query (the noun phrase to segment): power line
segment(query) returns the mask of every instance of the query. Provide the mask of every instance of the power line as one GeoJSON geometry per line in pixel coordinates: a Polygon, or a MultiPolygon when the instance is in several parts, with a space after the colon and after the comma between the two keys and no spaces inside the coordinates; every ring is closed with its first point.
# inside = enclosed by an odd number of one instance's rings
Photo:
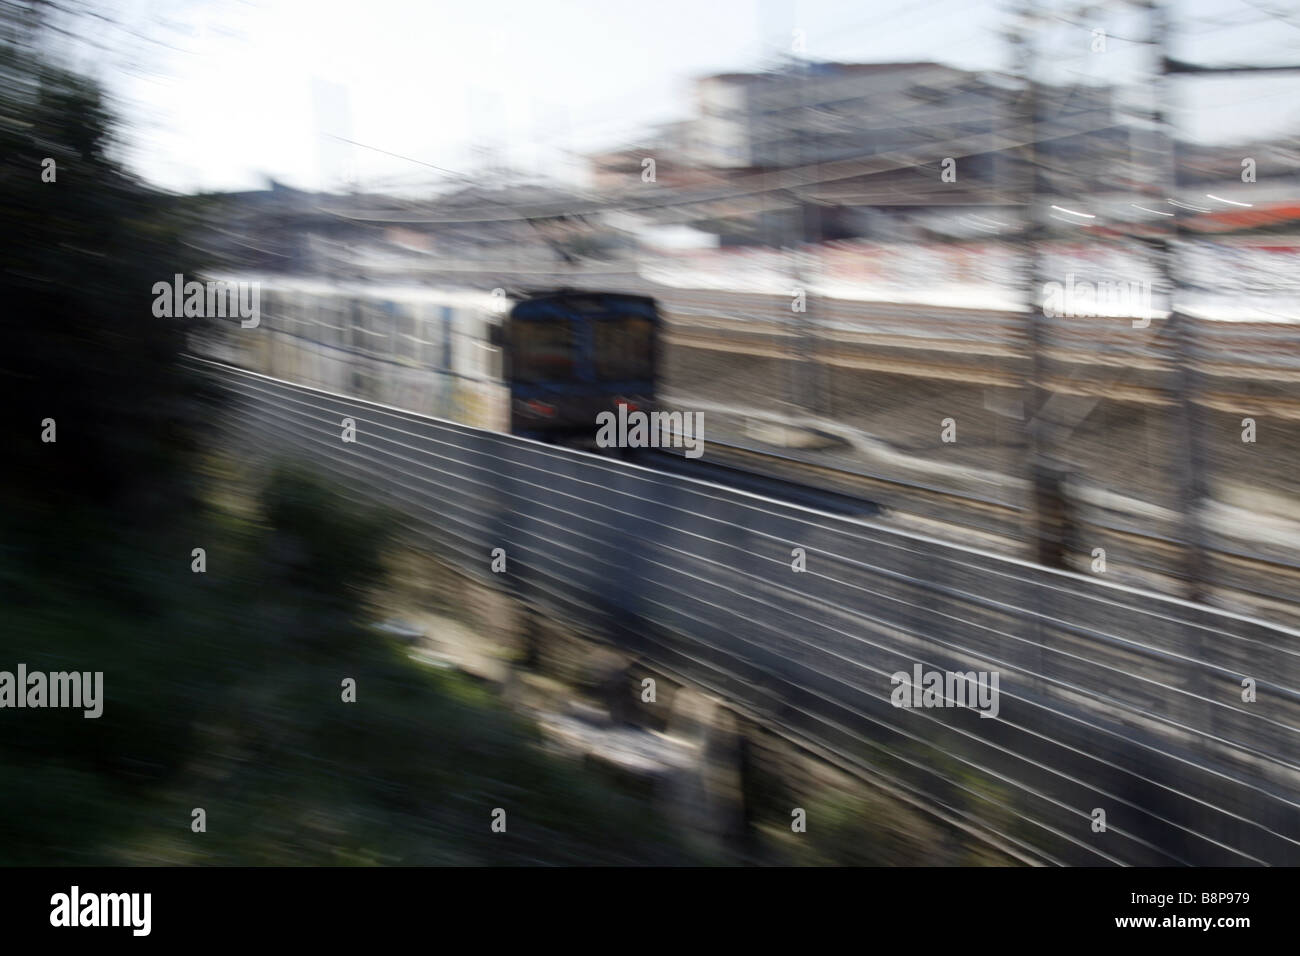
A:
{"type": "Polygon", "coordinates": [[[333,139],[376,152],[431,168],[459,178],[465,179],[469,178],[466,174],[404,155],[395,153],[381,148],[329,133],[324,133],[324,135],[333,139]]]}

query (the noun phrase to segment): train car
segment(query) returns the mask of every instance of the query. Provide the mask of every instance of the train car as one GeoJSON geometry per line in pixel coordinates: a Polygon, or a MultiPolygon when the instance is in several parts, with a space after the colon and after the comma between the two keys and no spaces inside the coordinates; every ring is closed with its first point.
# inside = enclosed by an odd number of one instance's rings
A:
{"type": "Polygon", "coordinates": [[[568,443],[586,444],[593,439],[597,414],[626,404],[629,412],[653,410],[660,320],[653,298],[619,293],[561,290],[524,295],[512,306],[502,327],[504,379],[510,391],[510,430],[513,434],[568,443]]]}
{"type": "Polygon", "coordinates": [[[565,289],[509,293],[329,282],[292,277],[226,278],[223,282],[256,282],[260,312],[255,326],[246,327],[237,319],[214,319],[196,328],[190,347],[196,354],[276,377],[482,428],[591,448],[598,414],[622,404],[647,412],[654,408],[660,316],[653,298],[629,294],[565,289]]]}

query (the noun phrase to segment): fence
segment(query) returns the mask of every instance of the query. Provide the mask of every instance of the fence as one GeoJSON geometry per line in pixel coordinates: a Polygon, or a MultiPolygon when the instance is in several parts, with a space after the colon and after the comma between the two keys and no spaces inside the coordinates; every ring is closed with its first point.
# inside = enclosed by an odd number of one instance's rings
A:
{"type": "Polygon", "coordinates": [[[399,506],[415,530],[468,571],[514,588],[522,599],[732,700],[758,719],[888,779],[894,786],[1042,861],[1075,865],[1300,865],[1300,632],[1075,574],[1054,571],[888,528],[887,522],[841,518],[638,466],[479,430],[206,363],[233,396],[226,415],[234,434],[270,454],[302,454],[343,483],[399,506]],[[998,673],[999,711],[991,718],[965,707],[895,707],[891,674],[925,670],[998,673]],[[490,551],[505,548],[508,573],[492,575],[490,551]],[[356,443],[341,441],[345,416],[356,421],[356,443]],[[1246,678],[1255,681],[1255,701],[1243,700],[1246,678]],[[803,548],[806,570],[796,571],[795,548],[803,548]]]}

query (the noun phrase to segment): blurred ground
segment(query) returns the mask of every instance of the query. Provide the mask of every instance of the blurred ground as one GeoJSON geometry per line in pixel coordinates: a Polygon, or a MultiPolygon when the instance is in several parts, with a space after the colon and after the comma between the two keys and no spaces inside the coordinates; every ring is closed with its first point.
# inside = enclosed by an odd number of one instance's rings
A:
{"type": "MultiPolygon", "coordinates": [[[[390,584],[375,598],[386,614],[411,626],[413,657],[473,675],[541,729],[549,752],[579,759],[595,777],[644,799],[671,822],[682,840],[717,862],[793,865],[1014,865],[1020,861],[886,790],[837,768],[821,757],[731,711],[724,703],[591,636],[528,614],[510,598],[456,572],[435,558],[410,546],[392,554],[390,584]],[[793,808],[806,811],[807,832],[791,830],[793,808]],[[656,700],[645,702],[643,680],[655,680],[656,700]]],[[[954,779],[963,778],[956,761],[950,769],[954,779]]]]}

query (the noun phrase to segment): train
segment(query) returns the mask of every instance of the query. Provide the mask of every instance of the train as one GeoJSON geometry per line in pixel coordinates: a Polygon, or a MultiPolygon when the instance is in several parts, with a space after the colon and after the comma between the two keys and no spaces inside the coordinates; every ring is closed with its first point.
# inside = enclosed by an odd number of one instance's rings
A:
{"type": "Polygon", "coordinates": [[[472,426],[574,447],[594,448],[597,416],[606,411],[650,412],[655,408],[661,322],[660,310],[652,296],[568,288],[482,291],[414,285],[401,286],[295,277],[240,277],[217,279],[229,285],[255,284],[259,315],[252,321],[218,317],[194,326],[188,348],[197,355],[274,377],[472,426]]]}
{"type": "MultiPolygon", "coordinates": [[[[661,409],[656,387],[660,365],[662,318],[655,298],[639,294],[567,288],[485,291],[278,276],[257,278],[245,276],[208,280],[210,315],[214,284],[237,290],[240,307],[192,325],[187,349],[194,355],[279,379],[471,426],[592,452],[832,512],[859,515],[879,514],[878,503],[768,473],[770,462],[755,470],[752,454],[737,461],[713,442],[709,462],[703,462],[703,414],[661,409]],[[635,419],[646,426],[643,434],[628,426],[635,419]],[[254,315],[245,315],[244,306],[255,300],[254,315]]],[[[173,301],[183,298],[179,276],[173,301]]]]}

